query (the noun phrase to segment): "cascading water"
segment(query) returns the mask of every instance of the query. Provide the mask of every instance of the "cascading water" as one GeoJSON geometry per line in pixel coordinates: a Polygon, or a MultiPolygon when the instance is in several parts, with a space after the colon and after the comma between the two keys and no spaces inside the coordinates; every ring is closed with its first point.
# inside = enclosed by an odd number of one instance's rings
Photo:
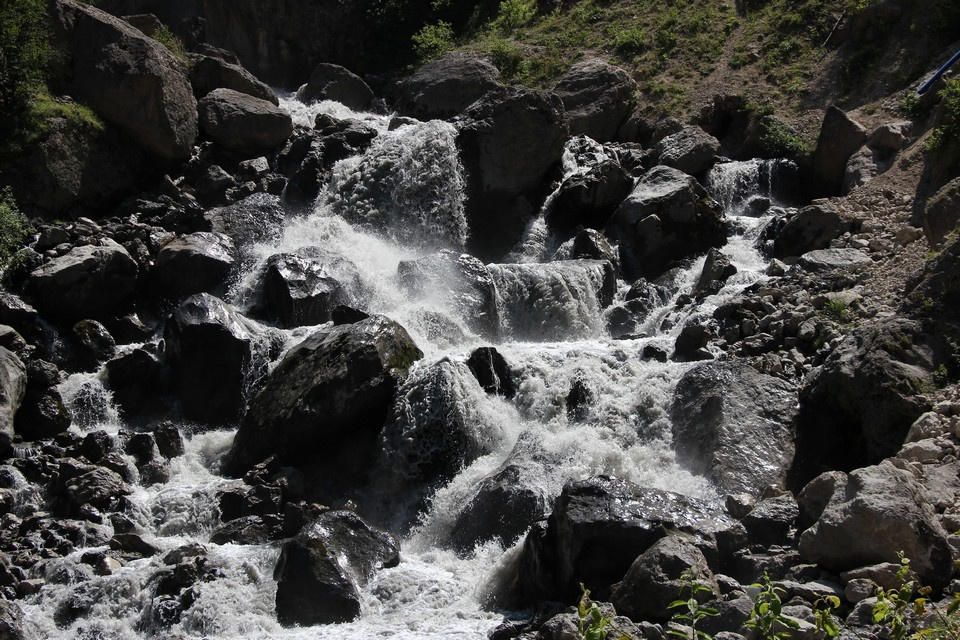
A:
{"type": "MultiPolygon", "coordinates": [[[[365,591],[363,616],[350,624],[285,629],[275,620],[273,572],[280,546],[213,544],[209,535],[218,523],[217,492],[241,484],[217,475],[218,464],[233,439],[231,430],[195,432],[189,424],[179,425],[187,438],[185,455],[172,461],[169,482],[136,488],[130,497],[136,526],[159,552],[151,558],[132,561],[108,575],[97,575],[80,557],[105,548],[103,538],[40,570],[48,582],[39,593],[23,601],[23,609],[38,638],[200,637],[217,638],[483,638],[502,618],[485,608],[486,598],[502,578],[520,543],[488,541],[464,551],[451,543],[460,514],[484,480],[513,464],[546,508],[568,480],[609,473],[645,485],[702,497],[716,497],[709,482],[677,466],[671,447],[669,409],[676,381],[692,365],[643,359],[643,348],[654,343],[668,348],[689,317],[705,314],[762,276],[765,263],[753,246],[765,218],[751,217],[744,192],[758,189],[762,163],[727,163],[710,174],[710,189],[727,203],[737,232],[723,250],[739,270],[720,292],[698,304],[676,308],[676,297],[690,291],[703,265],[702,258],[675,275],[672,297],[648,315],[641,338],[614,340],[608,336],[603,307],[625,293],[600,261],[540,263],[532,258],[547,255],[546,233],[529,232],[523,247],[524,263],[486,266],[496,294],[496,327],[485,338],[463,306],[464,296],[442,296],[431,290],[412,292],[398,283],[398,266],[443,247],[462,248],[466,239],[462,176],[451,126],[437,121],[387,131],[387,119],[348,113],[333,103],[320,106],[340,117],[361,117],[380,134],[368,152],[335,165],[332,181],[311,215],[289,221],[278,241],[254,247],[254,267],[231,291],[227,300],[242,310],[250,305],[262,267],[271,255],[315,247],[355,264],[360,275],[350,294],[368,311],[387,315],[404,325],[425,354],[403,385],[385,434],[382,464],[405,481],[415,480],[412,468],[396,468],[396,461],[428,461],[432,451],[406,449],[410,430],[430,430],[434,419],[457,424],[473,454],[434,486],[414,526],[403,535],[400,566],[382,571],[365,591]],[[165,553],[191,543],[207,548],[207,565],[180,620],[167,629],[155,623],[164,611],[150,577],[164,568],[165,553]],[[464,364],[472,349],[492,341],[516,373],[517,391],[512,399],[485,394],[464,364]]],[[[96,374],[73,375],[60,389],[78,418],[73,429],[118,432],[124,426],[96,374]]],[[[577,172],[601,146],[566,153],[565,173],[577,172]]],[[[283,104],[308,124],[316,113],[287,98],[283,104]]],[[[309,327],[282,332],[289,348],[315,329],[309,327]]],[[[24,488],[17,507],[27,514],[37,498],[24,488]]]]}

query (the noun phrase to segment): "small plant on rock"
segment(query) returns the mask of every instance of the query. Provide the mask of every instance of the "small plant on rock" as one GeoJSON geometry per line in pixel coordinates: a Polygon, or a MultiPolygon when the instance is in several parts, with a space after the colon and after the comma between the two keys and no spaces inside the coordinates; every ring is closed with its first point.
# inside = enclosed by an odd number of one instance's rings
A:
{"type": "Polygon", "coordinates": [[[696,580],[694,567],[690,567],[679,577],[684,583],[680,590],[680,599],[673,601],[667,608],[679,610],[673,614],[671,620],[681,626],[689,627],[689,632],[673,629],[668,630],[667,634],[688,640],[711,640],[712,636],[701,630],[697,629],[697,625],[706,618],[718,616],[719,612],[714,608],[701,605],[697,595],[712,590],[696,580]],[[682,597],[686,591],[688,598],[682,597]]]}
{"type": "Polygon", "coordinates": [[[919,587],[915,581],[907,579],[910,571],[910,561],[903,553],[898,552],[900,567],[896,575],[901,587],[897,589],[887,589],[879,588],[876,593],[877,601],[872,610],[872,618],[874,623],[889,629],[889,635],[892,640],[906,640],[909,636],[912,617],[925,613],[926,596],[930,591],[930,587],[919,587]],[[917,598],[913,600],[914,592],[918,594],[917,598]]]}
{"type": "Polygon", "coordinates": [[[20,211],[10,188],[6,187],[0,193],[0,268],[6,267],[18,250],[22,247],[25,240],[30,231],[30,225],[25,216],[20,211]]]}
{"type": "Polygon", "coordinates": [[[840,598],[836,596],[825,596],[816,600],[813,607],[813,611],[816,622],[816,629],[820,638],[834,638],[838,636],[840,631],[839,623],[832,611],[838,609],[841,603],[840,598]]]}
{"type": "Polygon", "coordinates": [[[756,630],[756,637],[760,640],[779,640],[790,636],[790,629],[794,630],[800,628],[798,622],[782,613],[782,601],[781,594],[785,594],[785,590],[773,584],[768,574],[764,573],[763,579],[759,583],[755,583],[751,586],[761,589],[754,602],[754,607],[750,617],[745,624],[756,630]]]}
{"type": "Polygon", "coordinates": [[[580,586],[582,594],[578,607],[578,613],[579,617],[578,626],[578,635],[581,640],[605,640],[608,634],[607,627],[611,620],[611,618],[604,616],[597,603],[590,599],[590,592],[581,582],[580,586]]]}

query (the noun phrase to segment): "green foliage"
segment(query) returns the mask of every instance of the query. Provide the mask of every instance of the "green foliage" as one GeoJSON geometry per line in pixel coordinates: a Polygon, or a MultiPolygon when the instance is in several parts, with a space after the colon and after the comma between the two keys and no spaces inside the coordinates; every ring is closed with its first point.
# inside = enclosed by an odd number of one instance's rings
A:
{"type": "Polygon", "coordinates": [[[681,575],[681,579],[684,583],[680,591],[680,599],[673,601],[667,608],[679,610],[672,615],[672,621],[689,628],[689,634],[675,629],[668,629],[667,634],[688,640],[711,640],[712,636],[701,630],[697,630],[697,624],[706,618],[718,616],[719,612],[716,608],[702,606],[699,601],[698,594],[711,591],[709,587],[699,583],[696,579],[694,567],[690,567],[681,575]],[[685,592],[687,592],[687,597],[683,598],[685,592]]]}
{"type": "Polygon", "coordinates": [[[768,119],[762,122],[764,127],[761,137],[764,144],[786,157],[793,158],[798,158],[809,152],[807,146],[801,137],[786,124],[777,120],[768,119]]]}
{"type": "Polygon", "coordinates": [[[28,100],[30,95],[44,84],[50,52],[48,19],[45,0],[4,0],[0,5],[0,117],[7,119],[15,116],[28,100]]]}
{"type": "Polygon", "coordinates": [[[182,60],[186,60],[186,49],[183,43],[171,30],[167,25],[162,25],[153,36],[154,39],[165,46],[173,55],[182,60]]]}
{"type": "Polygon", "coordinates": [[[614,47],[617,54],[622,57],[629,58],[644,52],[648,47],[648,36],[643,28],[634,27],[617,31],[614,35],[614,47]]]}
{"type": "Polygon", "coordinates": [[[0,268],[4,267],[9,264],[15,253],[22,247],[25,240],[30,231],[30,225],[26,218],[20,211],[10,188],[7,187],[0,191],[0,268]]]}
{"type": "Polygon", "coordinates": [[[419,62],[425,62],[433,59],[454,48],[454,36],[451,24],[441,21],[436,24],[426,25],[413,35],[412,39],[414,51],[419,62]]]}
{"type": "Polygon", "coordinates": [[[876,595],[877,600],[872,609],[872,618],[874,623],[883,626],[892,640],[907,640],[913,617],[922,614],[925,610],[925,597],[930,591],[929,587],[918,587],[914,580],[906,580],[910,572],[910,560],[902,552],[898,553],[900,566],[896,576],[902,585],[897,589],[888,589],[878,588],[876,595]],[[913,600],[914,592],[920,595],[913,600]]]}
{"type": "Polygon", "coordinates": [[[530,22],[536,14],[536,0],[502,0],[500,3],[497,17],[494,23],[494,27],[504,32],[511,32],[524,26],[530,22]]]}
{"type": "Polygon", "coordinates": [[[960,342],[951,337],[946,337],[945,340],[947,347],[947,356],[946,361],[938,365],[933,374],[934,383],[941,388],[960,379],[960,342]]]}
{"type": "Polygon", "coordinates": [[[840,631],[839,623],[837,619],[833,614],[834,610],[838,609],[841,603],[839,597],[835,596],[826,596],[816,600],[814,604],[813,611],[816,622],[816,629],[821,638],[834,638],[838,636],[840,631]]]}
{"type": "Polygon", "coordinates": [[[952,78],[946,81],[945,86],[940,92],[942,116],[939,126],[933,130],[926,143],[926,150],[931,151],[939,151],[951,143],[956,143],[960,138],[960,78],[952,78]]]}
{"type": "Polygon", "coordinates": [[[578,626],[578,635],[581,640],[605,640],[608,634],[607,626],[610,622],[611,618],[604,616],[597,604],[590,599],[590,591],[588,591],[581,582],[580,586],[582,594],[578,607],[578,613],[579,617],[578,626]]]}
{"type": "Polygon", "coordinates": [[[782,612],[782,603],[781,594],[786,594],[784,589],[774,586],[766,572],[761,582],[751,586],[761,589],[755,600],[753,610],[745,625],[754,629],[758,640],[776,640],[789,637],[791,629],[799,629],[799,624],[795,620],[786,616],[782,612]]]}
{"type": "Polygon", "coordinates": [[[828,318],[840,324],[848,324],[854,319],[855,315],[847,303],[842,300],[829,300],[825,305],[823,309],[823,315],[828,318]]]}

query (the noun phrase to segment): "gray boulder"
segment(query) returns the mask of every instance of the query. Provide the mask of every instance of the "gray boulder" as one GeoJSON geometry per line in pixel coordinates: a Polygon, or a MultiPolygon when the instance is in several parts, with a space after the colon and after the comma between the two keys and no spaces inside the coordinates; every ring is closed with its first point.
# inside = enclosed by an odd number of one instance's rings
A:
{"type": "Polygon", "coordinates": [[[22,611],[17,603],[4,599],[0,599],[0,637],[4,640],[29,640],[30,636],[26,630],[22,611]]]}
{"type": "Polygon", "coordinates": [[[204,222],[208,231],[225,234],[231,238],[241,254],[254,243],[266,242],[277,237],[285,216],[284,210],[277,196],[264,193],[256,193],[230,205],[209,210],[204,215],[204,222]]]}
{"type": "Polygon", "coordinates": [[[499,81],[500,75],[496,67],[487,61],[459,52],[450,52],[420,67],[409,77],[402,82],[397,108],[399,114],[425,120],[450,118],[459,114],[490,91],[502,86],[499,81]]]}
{"type": "Polygon", "coordinates": [[[619,613],[637,621],[643,620],[661,624],[666,623],[674,612],[668,606],[680,597],[689,598],[694,596],[684,589],[686,583],[680,576],[690,570],[699,584],[707,587],[708,591],[699,593],[696,597],[701,603],[720,596],[719,588],[703,554],[694,542],[684,535],[667,535],[637,557],[627,571],[622,581],[614,586],[609,599],[619,613]]]}
{"type": "Polygon", "coordinates": [[[303,102],[308,103],[323,100],[330,100],[338,102],[353,110],[358,111],[367,110],[374,98],[373,92],[361,78],[342,66],[326,63],[320,63],[314,69],[305,85],[301,86],[297,93],[297,98],[303,102]]]}
{"type": "Polygon", "coordinates": [[[960,177],[952,180],[939,189],[933,196],[929,198],[921,210],[919,218],[912,221],[921,226],[931,246],[941,245],[947,236],[957,225],[960,220],[960,177]]]}
{"type": "Polygon", "coordinates": [[[373,316],[365,320],[314,333],[287,353],[254,396],[222,468],[227,475],[240,475],[268,456],[276,453],[286,462],[309,461],[320,465],[329,456],[330,469],[343,468],[341,480],[350,481],[348,470],[365,475],[367,471],[359,460],[373,456],[381,429],[393,401],[396,390],[406,376],[408,368],[423,355],[402,327],[382,316],[373,316]],[[348,443],[357,445],[350,460],[341,459],[338,448],[348,443]]]}
{"type": "Polygon", "coordinates": [[[229,89],[270,102],[275,105],[279,105],[279,101],[273,90],[267,85],[256,78],[242,66],[235,62],[220,57],[189,53],[190,68],[189,75],[195,97],[199,100],[214,90],[222,88],[229,89]]]}
{"type": "Polygon", "coordinates": [[[835,249],[820,249],[807,252],[800,257],[797,263],[803,269],[813,272],[826,272],[840,269],[850,271],[855,271],[864,266],[872,263],[871,258],[860,250],[847,248],[839,248],[835,249]]]}
{"type": "Polygon", "coordinates": [[[255,337],[261,331],[250,321],[231,309],[220,300],[204,292],[188,297],[167,321],[164,333],[168,358],[174,369],[176,389],[186,418],[209,424],[227,424],[239,418],[245,405],[246,385],[252,364],[255,337]]]}
{"type": "Polygon", "coordinates": [[[283,626],[327,624],[349,622],[360,615],[362,601],[361,590],[379,570],[395,566],[399,563],[399,544],[389,533],[375,529],[352,511],[329,511],[307,526],[295,537],[284,544],[274,572],[274,578],[277,582],[276,607],[278,620],[283,626]]]}
{"type": "Polygon", "coordinates": [[[705,171],[712,163],[720,146],[719,141],[699,127],[694,125],[684,127],[679,131],[664,138],[657,143],[656,150],[660,163],[691,175],[698,175],[705,171]]]}
{"type": "Polygon", "coordinates": [[[783,545],[790,540],[789,535],[790,531],[796,524],[800,514],[798,502],[788,491],[781,495],[765,499],[759,502],[741,521],[747,532],[750,542],[768,547],[772,545],[783,545]]]}
{"type": "Polygon", "coordinates": [[[5,458],[10,452],[15,431],[14,426],[14,418],[25,395],[27,384],[26,367],[18,357],[6,349],[0,346],[0,459],[5,458]]]}
{"type": "Polygon", "coordinates": [[[236,262],[236,251],[232,240],[226,234],[209,232],[196,232],[175,239],[164,246],[158,253],[151,271],[151,275],[158,290],[164,295],[176,299],[181,299],[197,293],[212,292],[225,283],[236,262]]]}
{"type": "Polygon", "coordinates": [[[69,83],[70,93],[88,105],[104,119],[116,125],[147,151],[163,159],[188,160],[197,134],[197,107],[183,63],[161,44],[127,23],[93,7],[68,0],[54,0],[50,5],[54,41],[68,54],[59,70],[69,83]]]}
{"type": "Polygon", "coordinates": [[[864,127],[852,119],[844,112],[832,104],[826,111],[813,157],[813,169],[818,195],[830,196],[840,194],[848,159],[867,140],[867,132],[864,127]]]}
{"type": "Polygon", "coordinates": [[[552,203],[547,219],[551,226],[568,234],[580,226],[593,229],[603,229],[617,207],[629,194],[633,187],[633,179],[621,166],[619,162],[611,158],[602,158],[585,172],[572,175],[563,181],[552,203]]]}
{"type": "Polygon", "coordinates": [[[911,560],[911,567],[925,584],[939,589],[950,580],[952,559],[946,533],[942,528],[934,511],[924,500],[922,488],[910,472],[898,468],[888,460],[878,465],[859,469],[850,473],[845,482],[838,484],[829,502],[815,524],[800,535],[799,549],[803,559],[837,572],[882,562],[898,562],[898,551],[911,560]]]}
{"type": "Polygon", "coordinates": [[[725,242],[727,228],[721,208],[694,178],[673,168],[659,165],[647,172],[624,202],[620,205],[607,225],[607,234],[620,242],[621,262],[625,271],[632,277],[656,278],[668,269],[672,262],[704,252],[711,247],[720,246],[725,242]]]}
{"type": "Polygon", "coordinates": [[[230,89],[223,88],[212,91],[199,101],[198,108],[200,119],[200,125],[205,133],[216,142],[229,150],[241,152],[256,152],[273,150],[286,140],[294,130],[291,116],[270,102],[230,89]]]}
{"type": "Polygon", "coordinates": [[[720,507],[670,492],[641,487],[622,480],[600,476],[568,483],[554,504],[553,511],[545,525],[539,523],[527,534],[521,558],[517,583],[519,604],[577,598],[580,581],[599,599],[607,598],[612,584],[619,582],[636,558],[672,530],[688,533],[705,547],[710,547],[714,532],[728,528],[733,524],[720,507]]]}
{"type": "Polygon", "coordinates": [[[704,474],[716,483],[722,493],[747,493],[758,495],[769,485],[783,486],[794,455],[793,441],[797,408],[797,391],[789,382],[758,372],[746,364],[712,362],[694,367],[682,377],[676,389],[671,410],[674,444],[679,461],[696,473],[704,474]]]}
{"type": "Polygon", "coordinates": [[[471,252],[481,257],[498,257],[516,244],[522,234],[526,221],[525,216],[517,215],[517,198],[538,189],[548,170],[560,160],[568,133],[568,123],[561,100],[554,94],[521,88],[504,88],[488,93],[460,115],[454,122],[458,130],[457,143],[468,178],[466,213],[470,230],[471,252]]]}
{"type": "Polygon", "coordinates": [[[803,208],[787,221],[775,236],[773,251],[775,257],[780,258],[792,256],[799,256],[809,251],[828,248],[831,241],[841,235],[849,228],[849,224],[843,222],[836,210],[820,205],[811,205],[803,208]]]}
{"type": "Polygon", "coordinates": [[[28,288],[38,309],[49,317],[74,322],[84,318],[109,319],[136,290],[138,265],[124,248],[112,240],[103,238],[98,245],[87,245],[75,247],[63,255],[51,260],[32,272],[28,282],[28,288]]]}
{"type": "Polygon", "coordinates": [[[605,142],[613,139],[621,125],[631,113],[637,89],[637,85],[626,71],[597,59],[591,59],[573,65],[557,82],[552,90],[560,97],[569,118],[571,135],[586,135],[597,141],[605,142]]]}
{"type": "Polygon", "coordinates": [[[728,257],[715,248],[711,248],[708,252],[700,275],[694,286],[693,293],[696,298],[700,299],[719,292],[726,281],[733,275],[737,273],[737,268],[733,265],[728,257]]]}
{"type": "Polygon", "coordinates": [[[330,320],[333,310],[340,305],[352,306],[356,304],[353,291],[359,293],[362,286],[361,276],[356,266],[347,259],[315,249],[303,251],[293,254],[278,254],[268,258],[263,283],[263,290],[269,316],[285,327],[290,327],[321,324],[330,320]]]}

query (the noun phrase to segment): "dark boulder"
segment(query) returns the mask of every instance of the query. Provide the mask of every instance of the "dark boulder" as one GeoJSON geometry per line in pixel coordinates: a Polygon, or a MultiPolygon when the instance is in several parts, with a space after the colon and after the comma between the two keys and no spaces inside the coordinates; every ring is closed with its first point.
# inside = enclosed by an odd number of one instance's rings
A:
{"type": "Polygon", "coordinates": [[[197,134],[197,107],[183,63],[161,44],[125,22],[93,7],[68,0],[54,0],[50,6],[54,40],[68,55],[56,65],[60,80],[68,84],[69,93],[81,100],[106,120],[116,125],[147,151],[163,159],[188,160],[197,134]]]}
{"type": "Polygon", "coordinates": [[[274,91],[270,87],[259,80],[243,67],[235,62],[216,56],[191,53],[188,58],[190,63],[189,77],[193,88],[194,95],[198,100],[209,94],[213,90],[222,88],[229,89],[270,102],[276,106],[280,103],[274,91]]]}
{"type": "Polygon", "coordinates": [[[314,69],[305,85],[301,86],[297,93],[297,98],[304,103],[308,103],[323,100],[330,100],[338,102],[355,111],[362,111],[368,109],[375,95],[361,78],[342,66],[326,63],[320,63],[314,69]]]}
{"type": "Polygon", "coordinates": [[[657,142],[656,150],[660,164],[668,166],[691,175],[698,175],[705,171],[713,162],[720,146],[720,142],[696,125],[689,125],[657,142]]]}
{"type": "Polygon", "coordinates": [[[489,93],[472,105],[454,121],[458,131],[457,144],[468,176],[467,219],[471,233],[471,251],[482,258],[501,255],[514,245],[521,236],[527,220],[515,214],[518,196],[536,191],[550,168],[560,160],[568,133],[568,125],[562,102],[555,94],[519,88],[504,88],[489,93]]]}
{"type": "Polygon", "coordinates": [[[0,459],[6,458],[10,452],[15,432],[14,427],[14,419],[26,392],[28,382],[26,368],[22,361],[7,349],[0,347],[0,459]]]}
{"type": "Polygon", "coordinates": [[[276,518],[272,519],[261,515],[248,515],[231,520],[220,525],[211,532],[210,542],[216,544],[260,545],[280,537],[282,523],[276,518]]]}
{"type": "Polygon", "coordinates": [[[100,466],[83,467],[76,468],[76,475],[64,479],[62,469],[58,493],[62,510],[68,515],[79,514],[86,507],[91,506],[102,512],[120,511],[127,495],[131,494],[132,490],[117,473],[100,466]]]}
{"type": "Polygon", "coordinates": [[[838,213],[832,208],[820,205],[811,205],[803,208],[787,221],[777,233],[774,242],[773,252],[774,257],[781,258],[793,256],[799,256],[809,251],[829,248],[831,242],[849,229],[849,224],[842,221],[838,213]]]}
{"type": "Polygon", "coordinates": [[[67,430],[71,423],[71,416],[64,404],[57,386],[66,376],[51,363],[35,359],[28,361],[26,369],[28,380],[26,393],[23,397],[20,408],[16,415],[15,422],[15,431],[27,440],[52,437],[67,430]]]}
{"type": "Polygon", "coordinates": [[[671,410],[674,446],[679,461],[695,473],[707,475],[724,494],[748,493],[757,496],[769,485],[783,486],[788,471],[793,460],[795,423],[797,412],[797,390],[788,382],[759,372],[749,365],[724,362],[699,365],[684,374],[677,386],[671,410]]]}
{"type": "Polygon", "coordinates": [[[204,132],[217,143],[229,150],[240,152],[252,152],[273,150],[280,146],[294,131],[291,116],[270,102],[229,89],[216,89],[201,99],[198,105],[201,126],[204,132]]]}
{"type": "Polygon", "coordinates": [[[236,251],[232,240],[226,234],[209,232],[196,232],[175,239],[163,246],[157,255],[151,274],[155,285],[162,295],[179,300],[198,293],[213,292],[224,285],[236,262],[236,251]]]}
{"type": "Polygon", "coordinates": [[[509,399],[516,394],[516,386],[509,365],[500,353],[493,347],[480,347],[472,352],[466,363],[468,367],[483,389],[490,394],[501,395],[509,399]]]}
{"type": "Polygon", "coordinates": [[[278,620],[283,626],[327,624],[348,622],[360,616],[362,600],[360,590],[382,569],[396,566],[399,562],[399,544],[389,533],[374,528],[355,513],[348,511],[331,511],[323,514],[295,537],[284,544],[274,572],[274,578],[277,582],[276,607],[278,620]]]}
{"type": "Polygon", "coordinates": [[[368,472],[358,458],[375,456],[376,443],[398,386],[406,376],[408,368],[423,355],[402,327],[382,316],[374,316],[366,320],[313,334],[286,354],[251,400],[249,409],[236,435],[233,445],[224,462],[223,471],[229,475],[240,475],[271,454],[278,454],[286,463],[307,462],[331,465],[326,472],[331,479],[351,484],[359,480],[347,471],[363,476],[368,472]],[[338,448],[347,446],[358,457],[344,460],[338,448]]]}
{"type": "Polygon", "coordinates": [[[451,534],[452,545],[459,553],[468,553],[479,544],[494,540],[505,548],[509,548],[535,523],[547,516],[548,506],[547,496],[537,482],[539,470],[536,466],[511,463],[484,479],[456,517],[451,534]]]}
{"type": "Polygon", "coordinates": [[[950,545],[933,509],[923,497],[923,489],[910,471],[899,469],[889,460],[878,465],[854,470],[844,481],[838,482],[832,496],[814,525],[802,533],[798,547],[805,561],[812,562],[836,572],[882,562],[897,563],[900,551],[911,560],[910,568],[918,574],[923,584],[939,588],[949,582],[952,563],[950,545]]]}
{"type": "Polygon", "coordinates": [[[189,419],[211,424],[224,424],[238,419],[242,414],[246,397],[246,384],[252,365],[254,341],[261,331],[251,322],[211,295],[204,293],[189,297],[168,319],[164,332],[167,348],[167,355],[175,373],[175,387],[185,415],[189,419]]]}
{"type": "Polygon", "coordinates": [[[845,112],[832,105],[827,108],[821,128],[816,149],[813,155],[813,170],[816,183],[817,195],[826,196],[839,195],[849,158],[867,140],[867,132],[864,127],[852,119],[845,112]]]}
{"type": "Polygon", "coordinates": [[[614,586],[609,599],[619,613],[637,621],[642,620],[662,624],[668,621],[673,612],[669,606],[680,597],[694,597],[702,603],[720,595],[719,588],[703,554],[693,540],[683,535],[667,535],[637,557],[630,566],[622,580],[614,586]],[[695,595],[684,589],[686,582],[680,577],[689,572],[706,590],[695,595]]]}
{"type": "Polygon", "coordinates": [[[793,488],[798,489],[811,479],[824,471],[837,470],[847,471],[875,463],[896,453],[902,445],[911,424],[929,408],[929,401],[916,391],[931,384],[936,352],[942,349],[937,336],[928,334],[920,322],[898,318],[860,326],[853,330],[807,380],[800,394],[800,408],[797,420],[797,450],[790,481],[793,488]]]}
{"type": "Polygon", "coordinates": [[[694,178],[670,167],[658,166],[646,173],[628,197],[617,209],[607,226],[608,234],[620,242],[621,263],[628,274],[639,277],[656,278],[668,269],[674,261],[702,253],[725,242],[727,229],[721,208],[694,178]]]}
{"type": "Polygon", "coordinates": [[[97,369],[99,365],[113,357],[116,351],[116,341],[104,325],[97,321],[88,319],[80,321],[73,326],[72,331],[77,356],[80,366],[85,370],[91,371],[97,369]]]}
{"type": "Polygon", "coordinates": [[[251,245],[276,239],[280,234],[285,215],[284,209],[278,197],[267,193],[255,193],[239,201],[227,206],[211,209],[204,214],[205,230],[229,236],[242,257],[246,257],[251,245]]]}
{"type": "Polygon", "coordinates": [[[629,194],[633,187],[633,179],[616,160],[609,158],[602,158],[585,172],[573,174],[563,181],[552,203],[547,219],[551,226],[568,233],[580,226],[592,229],[602,229],[620,204],[629,194]]]}
{"type": "Polygon", "coordinates": [[[334,309],[341,305],[352,306],[358,304],[354,295],[362,292],[362,279],[355,264],[343,257],[317,249],[306,249],[293,254],[280,254],[269,257],[263,281],[263,291],[268,316],[287,327],[321,324],[330,320],[334,309]]]}
{"type": "Polygon", "coordinates": [[[28,284],[28,288],[37,306],[46,316],[67,321],[75,321],[86,318],[109,319],[136,289],[138,270],[137,264],[124,248],[112,240],[104,239],[97,245],[87,245],[75,247],[63,255],[51,260],[32,272],[28,284]]]}
{"type": "Polygon", "coordinates": [[[29,640],[30,636],[25,628],[24,617],[22,611],[17,603],[4,599],[0,599],[0,637],[4,640],[29,640]]]}
{"type": "Polygon", "coordinates": [[[402,82],[397,107],[398,113],[423,120],[451,118],[459,114],[487,93],[501,86],[497,68],[489,62],[464,53],[455,52],[445,54],[419,68],[409,77],[402,82]]]}
{"type": "Polygon", "coordinates": [[[708,252],[700,275],[694,287],[693,294],[698,299],[702,299],[707,296],[715,294],[721,290],[726,281],[733,275],[737,273],[737,268],[733,265],[728,257],[715,248],[711,248],[708,252]]]}
{"type": "Polygon", "coordinates": [[[418,297],[429,296],[431,300],[438,300],[455,315],[464,318],[470,329],[480,335],[489,338],[497,338],[500,325],[495,283],[487,267],[480,260],[469,255],[446,250],[412,260],[401,261],[398,266],[398,275],[401,284],[410,295],[418,297]]]}
{"type": "Polygon", "coordinates": [[[597,141],[604,142],[612,140],[622,124],[631,113],[638,87],[627,72],[598,59],[592,59],[575,64],[561,76],[552,91],[560,97],[569,118],[571,135],[585,135],[597,141]]]}
{"type": "Polygon", "coordinates": [[[740,520],[746,530],[751,543],[768,547],[772,545],[785,545],[790,539],[790,530],[796,526],[800,513],[800,509],[797,501],[790,492],[762,500],[747,514],[740,520]]]}
{"type": "Polygon", "coordinates": [[[107,386],[113,394],[113,399],[125,414],[132,416],[139,413],[148,399],[160,396],[169,389],[169,381],[163,378],[164,366],[157,348],[147,345],[123,354],[107,362],[105,366],[107,386]]]}
{"type": "Polygon", "coordinates": [[[600,476],[586,480],[568,483],[559,497],[545,526],[537,524],[527,535],[520,561],[518,581],[518,604],[530,604],[547,600],[571,600],[578,597],[580,581],[599,598],[607,598],[612,585],[622,578],[636,558],[672,530],[690,533],[699,545],[710,547],[713,533],[733,525],[719,505],[711,505],[679,494],[638,486],[625,481],[600,476]]]}
{"type": "Polygon", "coordinates": [[[921,206],[918,202],[918,209],[915,213],[912,222],[922,227],[931,246],[937,246],[943,244],[949,233],[955,229],[960,218],[960,176],[952,180],[943,186],[921,206]]]}

